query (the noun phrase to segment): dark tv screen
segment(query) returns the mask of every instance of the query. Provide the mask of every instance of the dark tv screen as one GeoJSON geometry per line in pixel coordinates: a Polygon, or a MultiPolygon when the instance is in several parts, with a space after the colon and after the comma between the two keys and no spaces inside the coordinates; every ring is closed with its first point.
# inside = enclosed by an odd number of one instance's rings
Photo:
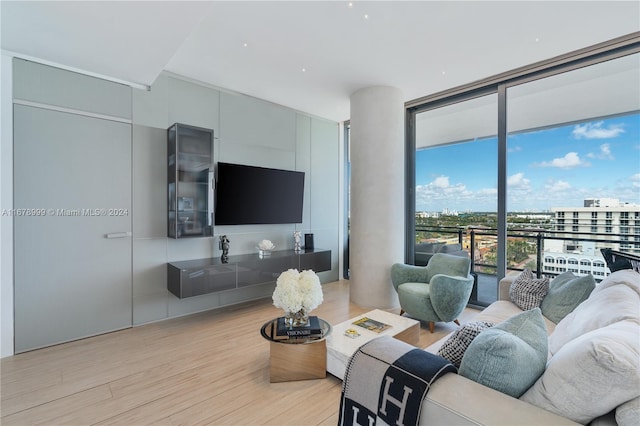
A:
{"type": "Polygon", "coordinates": [[[304,172],[275,169],[219,162],[217,172],[216,190],[215,225],[268,224],[301,223],[302,217],[304,190],[304,172]]]}

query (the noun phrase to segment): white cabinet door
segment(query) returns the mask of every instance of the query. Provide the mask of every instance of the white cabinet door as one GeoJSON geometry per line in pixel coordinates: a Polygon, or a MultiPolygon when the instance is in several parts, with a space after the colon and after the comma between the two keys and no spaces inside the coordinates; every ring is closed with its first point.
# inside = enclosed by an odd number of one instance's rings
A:
{"type": "Polygon", "coordinates": [[[20,352],[128,327],[132,325],[132,299],[131,124],[122,123],[15,104],[14,111],[14,137],[15,275],[15,351],[20,352]]]}

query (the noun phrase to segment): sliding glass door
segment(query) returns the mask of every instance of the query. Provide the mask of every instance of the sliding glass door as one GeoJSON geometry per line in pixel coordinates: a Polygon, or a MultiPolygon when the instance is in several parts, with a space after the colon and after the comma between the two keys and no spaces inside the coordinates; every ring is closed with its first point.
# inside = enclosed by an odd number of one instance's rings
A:
{"type": "Polygon", "coordinates": [[[495,283],[497,243],[495,232],[483,232],[489,229],[495,229],[497,216],[497,95],[493,93],[418,112],[415,119],[416,150],[415,155],[415,263],[420,265],[425,253],[437,251],[444,245],[460,244],[472,257],[472,269],[476,275],[476,287],[471,299],[489,304],[495,296],[495,283]],[[485,285],[484,273],[494,276],[493,284],[485,285]]]}
{"type": "Polygon", "coordinates": [[[407,262],[416,263],[418,249],[426,250],[429,244],[459,243],[470,253],[477,284],[471,303],[484,306],[498,298],[497,281],[505,275],[529,268],[538,274],[552,276],[568,271],[581,275],[591,273],[598,281],[609,273],[600,253],[604,247],[640,254],[640,39],[630,36],[572,53],[407,103],[407,262]]]}
{"type": "Polygon", "coordinates": [[[507,247],[508,268],[520,270],[526,267],[550,276],[569,271],[579,275],[593,274],[599,280],[607,274],[601,252],[602,247],[640,253],[640,227],[635,227],[635,219],[640,213],[640,54],[634,54],[507,88],[508,167],[508,212],[519,212],[519,232],[517,237],[510,238],[507,247]]]}

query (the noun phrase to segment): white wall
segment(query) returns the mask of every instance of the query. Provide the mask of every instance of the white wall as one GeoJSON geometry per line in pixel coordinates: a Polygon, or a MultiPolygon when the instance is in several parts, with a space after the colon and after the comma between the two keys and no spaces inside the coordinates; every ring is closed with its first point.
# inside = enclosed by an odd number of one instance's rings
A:
{"type": "Polygon", "coordinates": [[[13,207],[13,126],[12,83],[12,58],[3,54],[1,58],[0,76],[1,80],[0,93],[0,127],[1,131],[0,148],[0,207],[3,212],[0,225],[0,357],[5,357],[13,354],[14,350],[13,335],[13,218],[5,212],[13,207]]]}
{"type": "MultiPolygon", "coordinates": [[[[178,299],[166,290],[166,263],[180,260],[221,256],[217,243],[219,235],[226,234],[231,240],[231,255],[255,252],[255,244],[262,239],[271,239],[279,249],[293,249],[293,231],[314,232],[317,247],[332,250],[332,270],[319,274],[323,283],[335,280],[341,275],[339,261],[342,249],[340,241],[340,140],[338,123],[307,115],[272,103],[227,91],[167,73],[160,76],[148,92],[133,88],[132,114],[133,168],[133,263],[132,268],[133,324],[137,325],[210,309],[252,299],[271,296],[273,284],[240,289],[183,299],[178,299]],[[167,238],[166,153],[166,129],[176,122],[214,129],[214,160],[304,171],[307,175],[303,224],[223,226],[214,227],[214,237],[177,240],[167,238]]],[[[13,226],[10,217],[2,217],[2,356],[13,355],[13,226]]],[[[12,58],[2,56],[2,207],[11,206],[13,181],[12,160],[12,58]]]]}
{"type": "Polygon", "coordinates": [[[244,288],[179,300],[166,289],[166,262],[220,256],[218,241],[220,235],[227,235],[231,242],[230,255],[256,253],[256,243],[264,238],[273,241],[278,249],[293,249],[293,231],[312,232],[316,235],[316,247],[332,250],[332,270],[318,274],[323,282],[337,280],[339,275],[339,169],[339,146],[338,123],[309,116],[269,102],[213,87],[169,73],[164,73],[156,81],[149,92],[134,90],[133,126],[133,175],[134,201],[133,234],[133,325],[155,321],[272,295],[273,284],[244,288]],[[214,161],[218,161],[302,171],[306,172],[303,224],[214,226],[214,237],[176,240],[166,238],[166,167],[158,167],[166,161],[166,128],[176,122],[214,129],[214,161]]]}

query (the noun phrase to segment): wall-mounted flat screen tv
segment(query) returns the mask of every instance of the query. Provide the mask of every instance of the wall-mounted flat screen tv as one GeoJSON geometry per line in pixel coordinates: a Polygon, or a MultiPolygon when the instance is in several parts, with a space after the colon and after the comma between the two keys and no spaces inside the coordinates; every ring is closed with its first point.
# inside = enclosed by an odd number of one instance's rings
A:
{"type": "Polygon", "coordinates": [[[277,169],[218,162],[216,188],[215,219],[215,225],[269,224],[302,223],[302,218],[304,191],[304,172],[277,169]]]}

